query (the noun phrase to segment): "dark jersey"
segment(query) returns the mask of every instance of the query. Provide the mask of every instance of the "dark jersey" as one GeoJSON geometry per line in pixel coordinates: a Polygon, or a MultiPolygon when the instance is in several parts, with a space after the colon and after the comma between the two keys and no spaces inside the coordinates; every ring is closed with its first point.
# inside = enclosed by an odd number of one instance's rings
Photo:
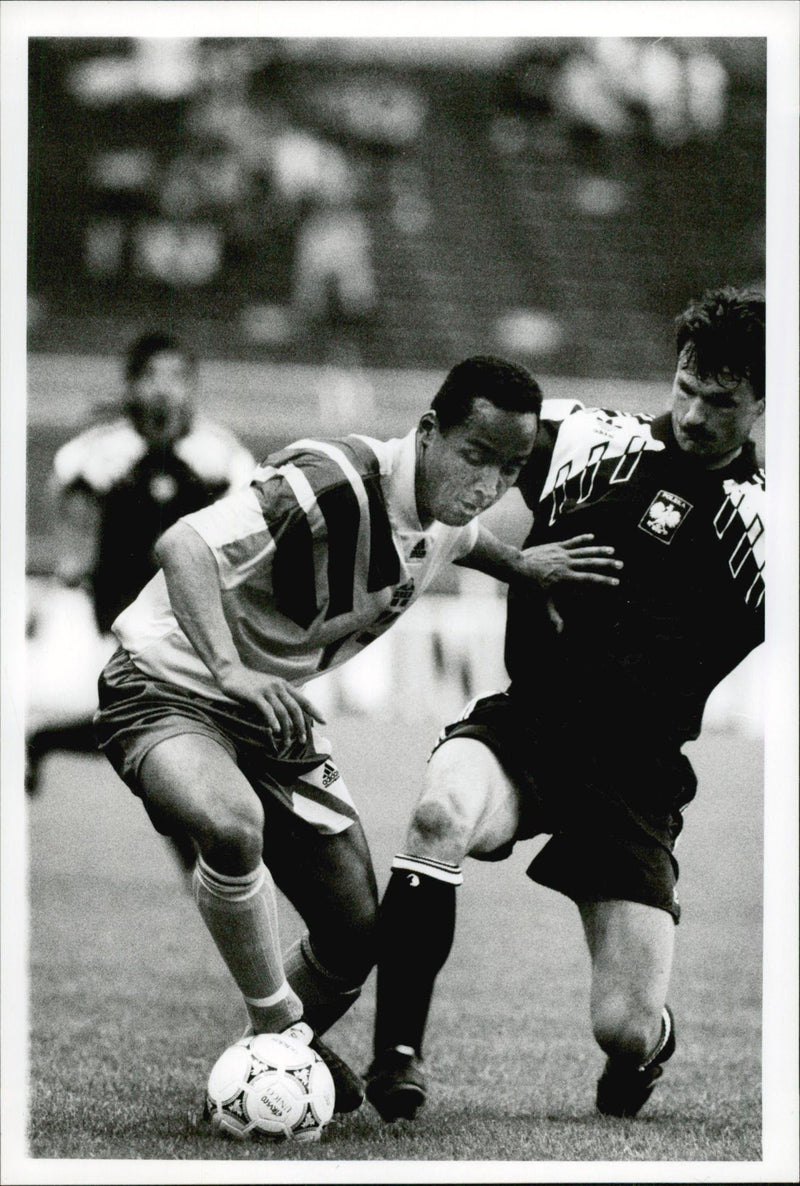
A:
{"type": "Polygon", "coordinates": [[[597,544],[613,545],[624,564],[618,588],[576,584],[558,591],[555,599],[565,625],[558,635],[544,612],[543,598],[516,587],[510,591],[505,660],[515,691],[555,728],[566,726],[577,744],[590,735],[681,744],[699,734],[705,701],[712,690],[764,637],[764,529],[765,479],[751,442],[725,469],[704,470],[674,442],[669,414],[658,418],[581,407],[566,401],[545,401],[537,447],[517,483],[535,518],[526,546],[593,533],[597,544]]]}
{"type": "Polygon", "coordinates": [[[84,490],[93,496],[101,512],[96,564],[92,577],[92,593],[98,626],[105,633],[121,610],[132,601],[158,568],[153,551],[157,538],[180,517],[209,504],[235,485],[248,482],[255,464],[251,456],[226,429],[198,419],[186,434],[168,446],[151,446],[125,417],[89,429],[60,448],[54,462],[55,484],[61,491],[84,490]]]}

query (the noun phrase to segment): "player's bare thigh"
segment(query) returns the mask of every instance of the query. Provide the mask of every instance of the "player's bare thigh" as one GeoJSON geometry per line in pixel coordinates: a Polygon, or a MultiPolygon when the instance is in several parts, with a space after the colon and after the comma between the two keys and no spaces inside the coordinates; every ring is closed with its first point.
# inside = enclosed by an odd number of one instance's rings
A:
{"type": "Polygon", "coordinates": [[[234,875],[251,871],[261,858],[263,827],[263,808],[257,795],[224,746],[204,734],[186,733],[160,740],[145,756],[138,771],[142,795],[150,812],[165,828],[174,827],[175,831],[188,833],[196,843],[202,855],[217,871],[234,875]]]}
{"type": "Polygon", "coordinates": [[[407,836],[406,848],[409,853],[451,863],[460,863],[467,855],[489,853],[514,838],[519,823],[519,793],[490,749],[473,737],[455,737],[444,742],[432,755],[428,764],[423,790],[414,812],[407,836]]]}

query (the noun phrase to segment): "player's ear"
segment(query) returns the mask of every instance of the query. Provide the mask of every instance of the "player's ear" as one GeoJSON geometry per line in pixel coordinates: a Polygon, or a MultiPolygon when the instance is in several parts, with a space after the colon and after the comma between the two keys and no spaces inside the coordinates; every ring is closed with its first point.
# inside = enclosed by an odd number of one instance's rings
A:
{"type": "Polygon", "coordinates": [[[429,408],[420,419],[418,426],[418,433],[420,440],[423,445],[427,445],[435,433],[439,431],[438,417],[435,411],[429,408]]]}

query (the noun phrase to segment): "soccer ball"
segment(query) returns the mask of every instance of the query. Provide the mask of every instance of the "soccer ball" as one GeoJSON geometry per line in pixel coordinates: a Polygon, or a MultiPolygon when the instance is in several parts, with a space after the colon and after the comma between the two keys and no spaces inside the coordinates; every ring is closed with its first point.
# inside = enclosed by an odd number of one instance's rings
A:
{"type": "Polygon", "coordinates": [[[334,1111],[334,1086],[329,1069],[319,1056],[300,1040],[285,1034],[256,1034],[242,1039],[225,1050],[211,1070],[207,1088],[207,1106],[211,1123],[220,1133],[244,1140],[253,1136],[270,1140],[317,1140],[334,1111]]]}

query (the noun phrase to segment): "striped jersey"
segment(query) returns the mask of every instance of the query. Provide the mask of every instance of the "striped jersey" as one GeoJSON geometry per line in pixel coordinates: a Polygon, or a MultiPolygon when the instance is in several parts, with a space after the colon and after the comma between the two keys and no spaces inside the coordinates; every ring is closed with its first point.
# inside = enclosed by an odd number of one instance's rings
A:
{"type": "MultiPolygon", "coordinates": [[[[455,528],[436,522],[422,529],[415,498],[416,430],[403,438],[383,442],[355,434],[339,440],[301,440],[267,459],[257,469],[250,485],[183,519],[202,537],[215,557],[225,616],[242,662],[249,668],[278,676],[299,685],[346,661],[387,630],[424,590],[442,566],[471,552],[478,537],[477,522],[455,528]]],[[[179,626],[172,611],[163,574],[160,570],[112,628],[136,665],[147,674],[213,698],[227,699],[179,626]]]]}
{"type": "Polygon", "coordinates": [[[549,712],[578,730],[596,728],[624,737],[668,737],[681,742],[698,735],[705,701],[712,690],[764,637],[765,559],[765,478],[751,441],[727,467],[710,471],[680,449],[672,432],[670,415],[654,417],[583,407],[570,401],[545,401],[536,445],[518,485],[535,518],[526,546],[593,533],[597,545],[613,545],[624,564],[618,588],[576,584],[560,588],[554,597],[565,624],[562,634],[553,632],[536,594],[518,589],[510,591],[505,660],[514,685],[539,712],[549,712]]]}

